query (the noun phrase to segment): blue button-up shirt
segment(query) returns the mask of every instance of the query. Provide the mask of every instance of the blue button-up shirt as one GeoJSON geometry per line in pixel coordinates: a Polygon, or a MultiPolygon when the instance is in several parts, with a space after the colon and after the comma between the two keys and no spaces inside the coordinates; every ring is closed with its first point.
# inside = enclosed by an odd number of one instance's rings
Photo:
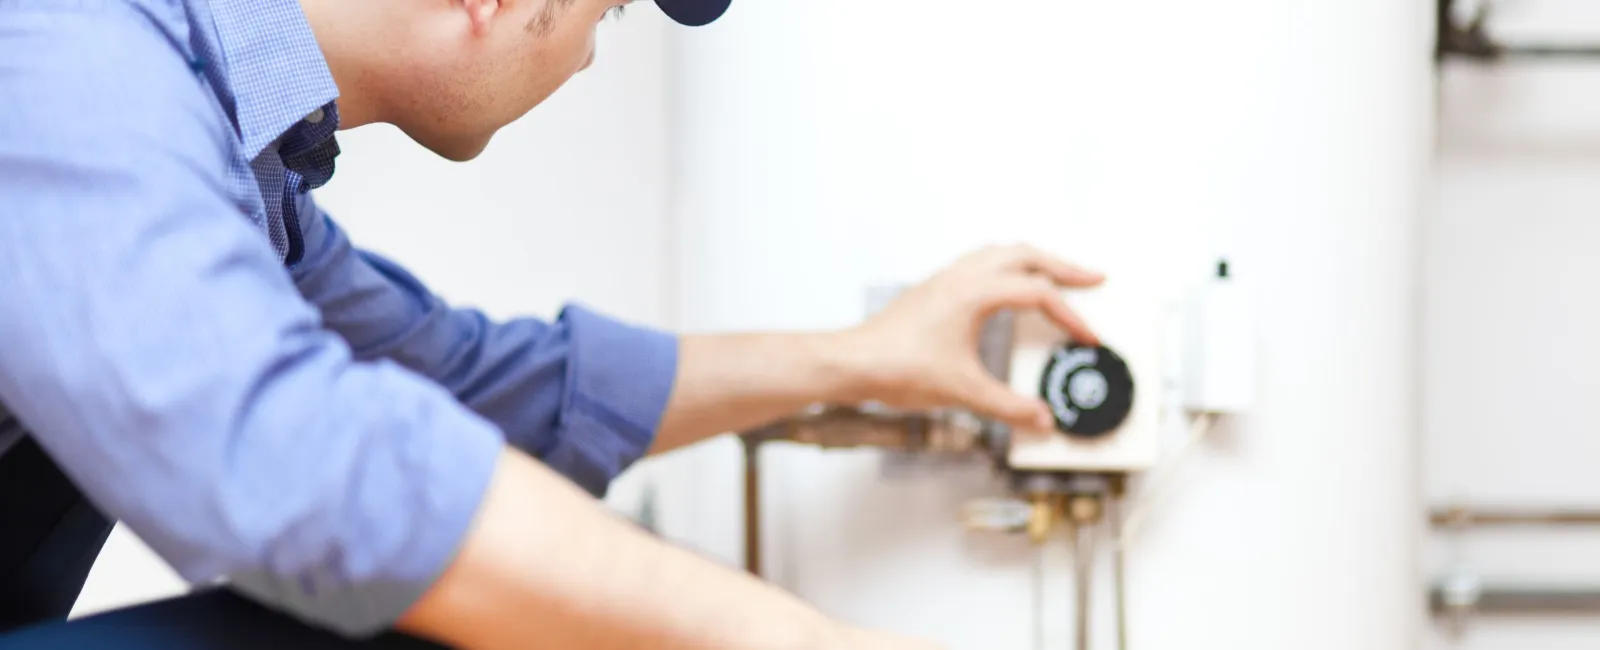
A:
{"type": "Polygon", "coordinates": [[[190,582],[228,579],[244,592],[314,622],[357,636],[381,630],[412,604],[451,560],[481,500],[502,443],[528,451],[595,494],[648,448],[671,389],[677,360],[675,338],[571,305],[552,321],[491,322],[479,311],[449,308],[398,265],[357,249],[309,193],[332,175],[336,156],[337,88],[295,0],[0,0],[0,404],[0,452],[26,430],[101,509],[131,528],[190,582]]]}

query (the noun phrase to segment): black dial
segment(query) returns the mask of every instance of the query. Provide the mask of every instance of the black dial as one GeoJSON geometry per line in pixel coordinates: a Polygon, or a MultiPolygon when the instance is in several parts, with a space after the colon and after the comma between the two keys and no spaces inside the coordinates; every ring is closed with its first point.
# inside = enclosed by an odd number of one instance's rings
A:
{"type": "Polygon", "coordinates": [[[1053,413],[1057,428],[1068,435],[1091,438],[1103,436],[1117,428],[1127,417],[1132,408],[1135,385],[1127,363],[1110,348],[1079,345],[1068,343],[1056,348],[1045,367],[1041,380],[1040,393],[1053,413]]]}

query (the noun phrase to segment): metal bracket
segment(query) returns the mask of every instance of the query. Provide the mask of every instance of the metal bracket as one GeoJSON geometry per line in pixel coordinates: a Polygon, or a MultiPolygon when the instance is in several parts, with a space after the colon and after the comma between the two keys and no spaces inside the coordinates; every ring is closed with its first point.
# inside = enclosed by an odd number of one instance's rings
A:
{"type": "Polygon", "coordinates": [[[1456,16],[1457,0],[1437,0],[1437,29],[1435,53],[1436,63],[1452,58],[1491,62],[1512,59],[1553,59],[1558,58],[1577,59],[1600,58],[1600,45],[1502,44],[1489,33],[1489,20],[1492,14],[1493,4],[1492,0],[1482,0],[1471,17],[1459,22],[1456,16]]]}

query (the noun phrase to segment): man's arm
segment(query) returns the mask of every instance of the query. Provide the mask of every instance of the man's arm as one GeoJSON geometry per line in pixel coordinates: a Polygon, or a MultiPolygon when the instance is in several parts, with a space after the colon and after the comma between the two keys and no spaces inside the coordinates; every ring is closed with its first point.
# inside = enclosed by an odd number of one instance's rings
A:
{"type": "Polygon", "coordinates": [[[348,341],[358,359],[392,361],[436,381],[476,413],[499,426],[510,444],[537,458],[596,496],[602,494],[612,479],[647,452],[673,389],[679,363],[679,339],[666,332],[625,323],[574,303],[550,321],[527,317],[496,322],[477,309],[449,306],[403,267],[377,254],[357,248],[334,220],[321,213],[309,196],[300,201],[306,253],[292,273],[300,293],[320,310],[325,326],[348,341]]]}
{"type": "Polygon", "coordinates": [[[828,620],[802,602],[743,573],[733,571],[684,550],[665,545],[630,524],[594,506],[593,499],[518,452],[508,451],[503,456],[479,520],[456,561],[429,593],[398,623],[401,629],[457,647],[474,650],[514,650],[533,646],[601,650],[645,648],[673,649],[880,650],[921,646],[857,642],[853,632],[828,620]]]}
{"type": "Polygon", "coordinates": [[[746,430],[797,412],[811,404],[860,402],[871,393],[865,373],[860,368],[863,358],[846,332],[780,333],[685,335],[680,342],[680,362],[673,394],[650,452],[663,453],[722,433],[746,430]]]}
{"type": "Polygon", "coordinates": [[[348,634],[380,630],[412,604],[448,564],[476,512],[503,445],[499,432],[435,385],[393,364],[356,362],[342,340],[321,328],[315,311],[300,298],[266,239],[241,212],[226,178],[234,133],[183,54],[130,3],[45,4],[0,4],[0,98],[0,118],[0,362],[0,398],[97,507],[128,526],[191,583],[226,578],[267,603],[348,634]]]}
{"type": "Polygon", "coordinates": [[[1101,278],[1027,247],[996,247],[968,255],[912,291],[864,326],[837,332],[691,335],[679,336],[614,320],[578,305],[569,306],[553,323],[525,317],[496,323],[475,309],[449,307],[399,264],[353,246],[345,233],[306,197],[301,214],[315,215],[305,228],[306,257],[293,273],[299,288],[321,311],[326,325],[349,341],[360,359],[391,359],[442,384],[472,409],[500,426],[514,446],[536,456],[595,495],[639,456],[680,448],[711,436],[761,425],[819,402],[855,403],[872,399],[910,406],[961,406],[1014,423],[1031,424],[1049,416],[1041,402],[1014,395],[976,363],[976,326],[987,313],[1002,307],[1042,310],[1063,328],[1088,341],[1094,336],[1063,303],[1058,286],[1090,286],[1101,278]]]}
{"type": "Polygon", "coordinates": [[[313,215],[304,229],[305,257],[292,273],[302,294],[320,309],[326,326],[348,340],[359,359],[391,359],[442,384],[473,410],[499,425],[513,445],[535,456],[595,494],[641,455],[674,449],[723,432],[761,424],[819,401],[858,399],[862,388],[843,337],[832,334],[760,334],[676,336],[609,318],[580,305],[570,305],[552,322],[527,317],[495,322],[478,309],[449,306],[400,264],[354,245],[343,229],[308,197],[301,201],[302,214],[313,215]]]}
{"type": "Polygon", "coordinates": [[[434,384],[388,361],[356,361],[342,339],[322,329],[261,234],[252,230],[226,191],[229,128],[180,54],[137,13],[121,4],[0,6],[0,96],[28,98],[0,104],[0,397],[99,508],[129,526],[191,582],[231,576],[246,594],[319,625],[358,637],[386,628],[408,611],[407,629],[459,641],[462,650],[560,645],[551,640],[590,639],[589,649],[653,647],[657,638],[685,647],[742,649],[831,647],[834,625],[770,588],[646,538],[550,472],[506,450],[495,428],[434,384]]]}

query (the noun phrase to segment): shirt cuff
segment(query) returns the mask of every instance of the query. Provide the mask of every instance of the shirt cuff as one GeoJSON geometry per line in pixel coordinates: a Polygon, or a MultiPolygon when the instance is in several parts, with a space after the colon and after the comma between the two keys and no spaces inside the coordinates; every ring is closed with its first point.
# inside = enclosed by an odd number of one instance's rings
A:
{"type": "Polygon", "coordinates": [[[365,557],[329,557],[320,569],[287,575],[267,569],[232,575],[228,581],[231,589],[293,617],[349,638],[366,639],[390,630],[395,622],[415,605],[455,561],[481,507],[504,446],[503,437],[493,425],[462,409],[458,416],[445,418],[428,444],[413,450],[426,457],[407,479],[413,488],[401,498],[364,495],[372,506],[391,516],[381,521],[350,522],[352,526],[389,524],[402,527],[414,536],[402,546],[402,554],[388,559],[365,557]],[[351,570],[367,575],[352,581],[351,570]],[[403,503],[404,510],[393,508],[396,502],[403,503]]]}
{"type": "Polygon", "coordinates": [[[678,338],[670,333],[613,320],[580,305],[568,305],[558,317],[570,327],[567,387],[563,396],[561,421],[553,447],[541,456],[545,463],[596,497],[603,497],[610,482],[649,451],[674,386],[678,362],[678,338]]]}

